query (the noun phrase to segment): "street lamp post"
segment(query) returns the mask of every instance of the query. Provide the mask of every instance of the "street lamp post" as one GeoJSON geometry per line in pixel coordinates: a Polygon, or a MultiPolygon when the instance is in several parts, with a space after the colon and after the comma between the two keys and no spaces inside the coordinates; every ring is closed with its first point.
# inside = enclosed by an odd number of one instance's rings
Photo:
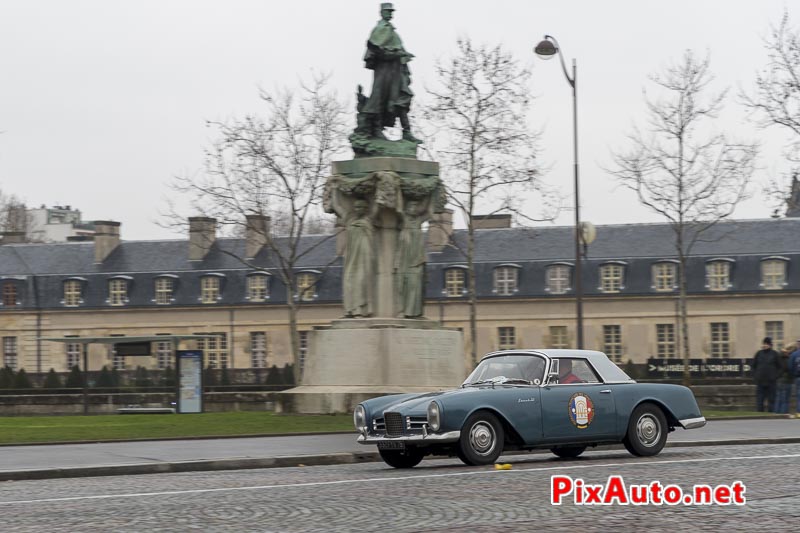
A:
{"type": "Polygon", "coordinates": [[[573,103],[574,184],[575,237],[575,264],[574,281],[576,301],[577,335],[577,349],[584,349],[583,323],[582,286],[581,224],[580,219],[578,144],[577,109],[577,70],[575,58],[572,62],[572,76],[568,72],[559,44],[553,36],[545,35],[543,40],[535,47],[534,51],[541,59],[549,59],[558,54],[564,74],[572,89],[573,103]]]}

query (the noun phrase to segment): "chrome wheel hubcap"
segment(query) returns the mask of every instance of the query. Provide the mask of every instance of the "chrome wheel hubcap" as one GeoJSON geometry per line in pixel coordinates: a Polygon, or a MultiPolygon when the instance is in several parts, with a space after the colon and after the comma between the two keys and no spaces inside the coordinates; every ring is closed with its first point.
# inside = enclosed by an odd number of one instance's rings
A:
{"type": "Polygon", "coordinates": [[[489,455],[495,448],[496,437],[494,429],[490,424],[481,421],[474,424],[470,430],[469,437],[470,445],[474,452],[482,456],[489,455]]]}
{"type": "Polygon", "coordinates": [[[660,425],[657,419],[651,414],[645,414],[640,417],[637,423],[636,429],[639,442],[646,447],[652,447],[659,441],[661,433],[660,425]]]}

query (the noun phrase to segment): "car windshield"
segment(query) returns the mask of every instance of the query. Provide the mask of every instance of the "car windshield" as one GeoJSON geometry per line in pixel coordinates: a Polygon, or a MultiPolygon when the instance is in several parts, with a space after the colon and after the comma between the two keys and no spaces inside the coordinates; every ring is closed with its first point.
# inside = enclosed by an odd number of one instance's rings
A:
{"type": "Polygon", "coordinates": [[[492,357],[483,360],[467,378],[464,382],[463,386],[481,383],[521,383],[540,384],[543,378],[545,363],[543,358],[533,355],[520,355],[508,355],[492,357]]]}

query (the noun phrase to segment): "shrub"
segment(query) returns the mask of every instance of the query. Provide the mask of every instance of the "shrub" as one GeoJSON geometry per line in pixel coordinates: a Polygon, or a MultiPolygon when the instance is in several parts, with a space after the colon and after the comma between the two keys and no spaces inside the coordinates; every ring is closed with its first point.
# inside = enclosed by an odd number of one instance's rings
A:
{"type": "Polygon", "coordinates": [[[84,383],[83,379],[83,375],[79,366],[75,364],[70,370],[70,372],[67,377],[65,385],[66,388],[82,388],[84,383]]]}
{"type": "Polygon", "coordinates": [[[29,378],[24,368],[18,371],[14,380],[14,389],[29,389],[33,388],[29,378]]]}
{"type": "Polygon", "coordinates": [[[45,389],[59,389],[63,386],[60,377],[52,367],[48,372],[44,380],[42,387],[45,389]]]}
{"type": "Polygon", "coordinates": [[[7,365],[0,370],[0,389],[10,389],[14,387],[15,377],[13,369],[7,365]]]}

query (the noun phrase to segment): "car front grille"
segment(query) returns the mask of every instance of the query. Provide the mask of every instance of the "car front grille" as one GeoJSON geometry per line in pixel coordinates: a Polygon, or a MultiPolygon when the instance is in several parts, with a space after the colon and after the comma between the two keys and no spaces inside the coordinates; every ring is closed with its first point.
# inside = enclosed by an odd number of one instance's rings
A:
{"type": "Polygon", "coordinates": [[[399,436],[403,434],[403,419],[401,414],[396,412],[384,412],[384,418],[386,433],[387,436],[399,436]]]}

